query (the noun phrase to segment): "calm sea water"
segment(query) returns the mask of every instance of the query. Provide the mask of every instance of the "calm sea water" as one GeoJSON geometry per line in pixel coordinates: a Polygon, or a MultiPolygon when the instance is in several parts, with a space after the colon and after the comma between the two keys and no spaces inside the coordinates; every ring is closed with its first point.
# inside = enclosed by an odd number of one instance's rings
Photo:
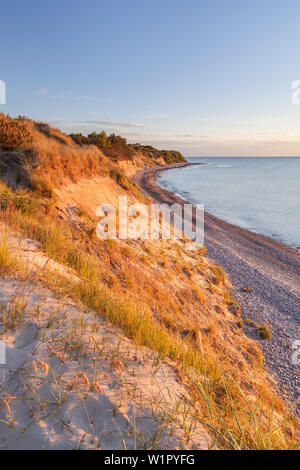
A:
{"type": "Polygon", "coordinates": [[[161,186],[194,203],[204,204],[206,211],[226,221],[257,233],[263,234],[300,249],[300,158],[284,157],[277,158],[245,157],[241,158],[227,157],[209,157],[205,158],[189,158],[189,162],[200,162],[204,165],[171,170],[160,173],[158,181],[161,186]]]}

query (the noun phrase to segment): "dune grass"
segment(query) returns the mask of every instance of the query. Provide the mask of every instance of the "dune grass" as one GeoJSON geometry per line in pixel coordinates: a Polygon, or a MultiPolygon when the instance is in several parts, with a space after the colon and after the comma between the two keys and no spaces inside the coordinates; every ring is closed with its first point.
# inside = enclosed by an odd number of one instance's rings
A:
{"type": "Polygon", "coordinates": [[[9,274],[13,272],[17,269],[18,265],[18,261],[16,255],[12,254],[10,249],[8,240],[8,236],[5,230],[2,229],[1,233],[0,234],[0,272],[3,276],[4,272],[5,274],[9,274]]]}
{"type": "MultiPolygon", "coordinates": [[[[0,211],[0,221],[21,232],[23,235],[39,242],[41,251],[58,262],[63,264],[77,271],[84,279],[93,280],[97,279],[97,260],[83,252],[77,244],[72,241],[72,236],[70,232],[67,228],[57,224],[49,218],[40,215],[28,214],[23,213],[11,204],[6,207],[4,211],[0,211]]],[[[6,254],[4,244],[2,248],[3,256],[6,254]]]]}
{"type": "Polygon", "coordinates": [[[225,275],[224,271],[220,266],[211,264],[209,267],[214,276],[214,281],[216,285],[219,285],[224,284],[225,280],[225,275]]]}
{"type": "Polygon", "coordinates": [[[14,298],[9,304],[5,305],[0,304],[0,322],[8,329],[13,329],[19,327],[22,322],[26,308],[26,303],[24,303],[23,299],[19,298],[14,298]]]}
{"type": "Polygon", "coordinates": [[[269,329],[266,325],[259,325],[255,322],[250,319],[246,318],[245,321],[246,325],[250,326],[257,329],[259,333],[260,338],[264,340],[268,340],[272,339],[272,335],[270,330],[269,329]]]}

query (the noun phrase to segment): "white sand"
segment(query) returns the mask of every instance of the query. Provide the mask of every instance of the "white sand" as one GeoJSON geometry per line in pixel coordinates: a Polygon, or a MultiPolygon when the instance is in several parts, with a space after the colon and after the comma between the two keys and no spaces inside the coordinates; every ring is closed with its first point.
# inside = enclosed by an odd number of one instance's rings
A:
{"type": "MultiPolygon", "coordinates": [[[[59,300],[47,289],[40,284],[9,278],[0,283],[0,304],[6,313],[19,303],[26,303],[24,317],[20,326],[10,331],[0,323],[0,339],[6,343],[7,365],[0,367],[0,448],[7,449],[130,449],[207,448],[209,439],[202,426],[193,422],[191,402],[186,388],[180,384],[172,367],[158,361],[156,354],[144,348],[139,348],[98,315],[77,307],[67,299],[59,300]]],[[[42,268],[41,264],[49,260],[39,252],[38,245],[30,240],[19,242],[15,236],[10,236],[11,245],[21,259],[34,271],[42,268]]],[[[48,262],[47,268],[65,271],[64,267],[48,262]]]]}

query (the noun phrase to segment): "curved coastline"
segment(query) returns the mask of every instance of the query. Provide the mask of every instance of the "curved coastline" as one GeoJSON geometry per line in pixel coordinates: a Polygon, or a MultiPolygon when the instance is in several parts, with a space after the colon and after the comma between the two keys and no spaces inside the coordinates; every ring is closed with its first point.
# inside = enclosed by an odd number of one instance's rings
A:
{"type": "MultiPolygon", "coordinates": [[[[300,339],[300,254],[297,250],[278,241],[231,224],[205,212],[205,243],[208,257],[214,262],[222,266],[234,284],[232,295],[240,303],[244,318],[248,318],[260,324],[267,324],[272,333],[272,339],[268,341],[259,341],[264,354],[266,367],[277,382],[281,392],[289,401],[294,402],[299,398],[299,364],[293,364],[293,342],[300,339]],[[252,286],[253,291],[245,293],[241,288],[252,286]]],[[[187,166],[196,165],[202,163],[183,163],[172,165],[151,167],[137,172],[133,180],[140,188],[143,193],[151,198],[155,203],[182,204],[190,203],[177,195],[159,186],[156,180],[158,172],[187,166]]],[[[249,327],[244,327],[245,333],[259,340],[258,335],[249,327]]]]}

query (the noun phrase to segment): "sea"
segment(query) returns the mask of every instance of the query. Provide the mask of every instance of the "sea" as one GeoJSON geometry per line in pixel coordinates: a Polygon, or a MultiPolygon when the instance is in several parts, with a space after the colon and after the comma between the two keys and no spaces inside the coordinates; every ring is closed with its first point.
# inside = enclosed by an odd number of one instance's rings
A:
{"type": "Polygon", "coordinates": [[[167,170],[159,173],[157,181],[162,187],[193,203],[203,204],[207,212],[230,223],[246,229],[275,239],[296,249],[300,250],[300,157],[194,157],[186,159],[191,163],[201,163],[201,165],[190,166],[182,168],[167,170]]]}

